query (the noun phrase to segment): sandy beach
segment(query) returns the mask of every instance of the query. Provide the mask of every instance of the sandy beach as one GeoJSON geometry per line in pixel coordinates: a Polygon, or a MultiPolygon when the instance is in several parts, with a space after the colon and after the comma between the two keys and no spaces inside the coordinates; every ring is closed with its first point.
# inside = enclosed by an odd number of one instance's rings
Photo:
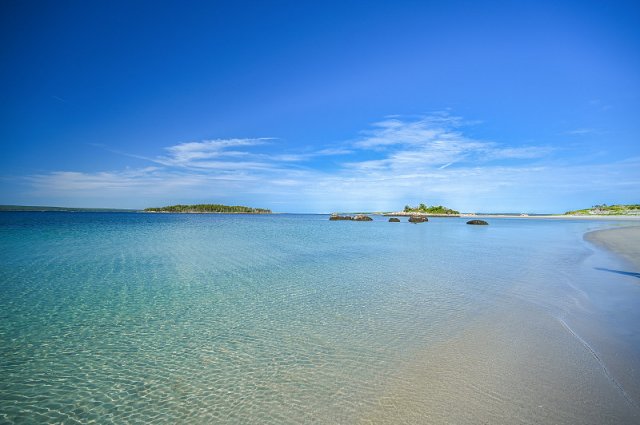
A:
{"type": "Polygon", "coordinates": [[[620,228],[601,230],[590,232],[585,235],[585,239],[590,242],[594,243],[616,253],[631,263],[635,268],[634,272],[640,272],[640,225],[620,228]]]}

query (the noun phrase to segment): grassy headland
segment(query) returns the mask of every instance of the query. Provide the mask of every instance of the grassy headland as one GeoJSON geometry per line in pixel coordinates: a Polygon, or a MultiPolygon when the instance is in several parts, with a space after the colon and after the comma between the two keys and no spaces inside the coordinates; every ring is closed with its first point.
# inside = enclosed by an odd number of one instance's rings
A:
{"type": "Polygon", "coordinates": [[[624,204],[610,205],[603,204],[601,205],[596,205],[590,208],[578,210],[570,211],[566,212],[565,215],[640,215],[640,204],[634,204],[622,205],[624,204]]]}

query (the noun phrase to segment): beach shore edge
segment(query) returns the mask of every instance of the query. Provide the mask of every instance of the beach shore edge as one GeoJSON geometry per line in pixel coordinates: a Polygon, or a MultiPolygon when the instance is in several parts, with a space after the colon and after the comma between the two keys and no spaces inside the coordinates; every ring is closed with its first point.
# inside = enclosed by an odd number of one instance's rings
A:
{"type": "Polygon", "coordinates": [[[588,232],[584,235],[584,239],[598,246],[606,249],[614,253],[623,258],[633,265],[636,271],[640,271],[640,226],[635,225],[609,229],[604,229],[588,232]]]}

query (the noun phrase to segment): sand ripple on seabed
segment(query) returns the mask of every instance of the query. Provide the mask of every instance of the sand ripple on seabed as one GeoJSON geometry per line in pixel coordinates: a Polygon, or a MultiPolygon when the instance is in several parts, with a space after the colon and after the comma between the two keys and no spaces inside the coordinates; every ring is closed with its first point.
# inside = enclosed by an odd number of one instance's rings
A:
{"type": "Polygon", "coordinates": [[[640,424],[640,412],[637,400],[630,400],[606,371],[590,349],[557,319],[535,308],[522,309],[492,314],[481,319],[465,331],[418,354],[413,362],[406,366],[378,399],[377,407],[368,412],[363,412],[360,423],[400,423],[509,424],[520,423],[533,424],[550,423],[573,424],[640,424]]]}

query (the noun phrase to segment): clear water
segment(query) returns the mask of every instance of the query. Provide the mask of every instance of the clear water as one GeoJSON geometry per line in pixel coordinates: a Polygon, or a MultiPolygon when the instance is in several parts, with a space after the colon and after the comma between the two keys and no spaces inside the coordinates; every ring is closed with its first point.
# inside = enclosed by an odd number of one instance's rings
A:
{"type": "MultiPolygon", "coordinates": [[[[330,222],[325,215],[281,215],[257,216],[101,213],[1,213],[0,218],[0,422],[96,423],[356,423],[379,404],[391,385],[403,387],[403,375],[423,352],[465,331],[478,317],[522,305],[534,306],[550,318],[583,324],[593,320],[606,329],[615,329],[605,344],[615,352],[618,342],[630,355],[625,364],[638,368],[640,292],[633,277],[594,269],[602,263],[611,269],[626,267],[583,241],[584,232],[621,223],[541,220],[492,219],[490,226],[467,226],[462,219],[433,219],[425,224],[389,223],[382,216],[371,222],[330,222]]],[[[535,422],[536,415],[525,412],[520,419],[535,422]]]]}

